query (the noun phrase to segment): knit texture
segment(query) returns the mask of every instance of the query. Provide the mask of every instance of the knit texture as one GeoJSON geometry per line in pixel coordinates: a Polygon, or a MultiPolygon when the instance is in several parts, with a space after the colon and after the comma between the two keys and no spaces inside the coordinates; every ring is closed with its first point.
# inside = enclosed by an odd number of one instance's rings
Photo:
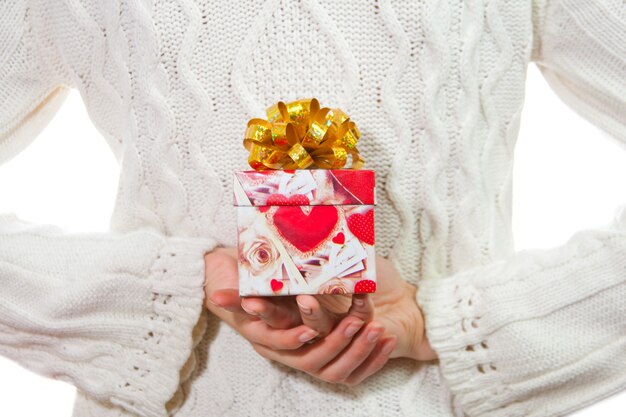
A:
{"type": "Polygon", "coordinates": [[[20,0],[0,5],[0,161],[24,148],[60,105],[66,88],[79,89],[92,120],[114,150],[120,164],[119,189],[109,235],[56,235],[53,242],[43,235],[20,232],[6,240],[2,231],[12,226],[6,218],[0,229],[0,279],[14,283],[0,294],[0,306],[12,305],[0,318],[13,332],[0,332],[0,351],[42,374],[69,379],[79,388],[74,417],[151,416],[171,412],[178,417],[267,415],[372,416],[559,416],[626,387],[626,264],[626,210],[618,211],[605,228],[581,231],[560,247],[515,252],[511,227],[512,169],[528,64],[534,60],[558,95],[569,105],[624,146],[626,142],[626,49],[626,11],[621,0],[488,0],[254,1],[149,0],[106,2],[95,0],[20,0]],[[246,122],[277,101],[317,96],[322,105],[343,108],[363,132],[359,147],[370,169],[377,170],[377,252],[391,259],[407,281],[420,286],[417,300],[425,311],[429,338],[442,360],[423,364],[404,359],[392,359],[383,370],[353,389],[329,384],[260,357],[239,334],[210,314],[204,335],[184,370],[195,369],[178,392],[176,376],[194,340],[190,332],[199,315],[201,254],[215,245],[233,246],[237,239],[231,187],[233,170],[246,169],[247,155],[241,144],[246,122]],[[133,368],[105,372],[99,362],[100,344],[118,346],[111,358],[130,365],[138,350],[148,349],[142,363],[154,379],[139,380],[139,389],[122,389],[133,368]],[[154,310],[151,294],[171,295],[178,303],[164,314],[183,325],[160,328],[163,344],[151,351],[142,341],[154,310]],[[50,280],[91,308],[38,309],[50,280]],[[31,324],[14,313],[40,314],[36,334],[45,340],[46,361],[30,352],[42,347],[28,338],[31,324]],[[62,327],[86,329],[71,336],[82,354],[66,356],[63,342],[53,336],[62,327]],[[128,242],[126,251],[115,250],[115,262],[105,262],[111,252],[110,238],[128,242]],[[157,258],[174,238],[183,256],[157,258]],[[150,268],[159,262],[167,262],[165,279],[150,268]],[[120,295],[120,301],[106,302],[102,292],[120,295]],[[96,256],[99,262],[86,262],[74,252],[96,256]],[[79,283],[74,279],[79,268],[90,278],[79,283]],[[89,285],[108,285],[108,291],[93,292],[89,285]],[[68,321],[55,322],[56,313],[68,321]]]}
{"type": "Polygon", "coordinates": [[[204,266],[202,252],[211,250],[216,243],[208,239],[167,238],[150,230],[133,231],[126,234],[70,235],[55,227],[30,225],[11,215],[0,216],[0,245],[2,249],[1,277],[3,289],[0,306],[0,353],[25,365],[34,371],[66,381],[88,391],[93,398],[122,407],[139,415],[164,416],[181,405],[183,398],[180,382],[188,379],[196,361],[192,351],[205,330],[206,320],[200,318],[203,301],[204,266]]]}

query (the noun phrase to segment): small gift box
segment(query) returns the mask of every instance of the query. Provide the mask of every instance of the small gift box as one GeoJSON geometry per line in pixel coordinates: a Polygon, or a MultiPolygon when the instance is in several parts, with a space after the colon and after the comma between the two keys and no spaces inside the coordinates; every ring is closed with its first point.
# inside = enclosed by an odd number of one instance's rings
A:
{"type": "Polygon", "coordinates": [[[307,294],[344,294],[374,292],[376,288],[374,235],[375,171],[359,169],[364,163],[355,146],[360,134],[352,121],[339,109],[320,108],[316,99],[306,99],[286,104],[280,102],[268,109],[268,120],[252,119],[248,124],[244,144],[250,152],[249,163],[256,170],[235,172],[234,193],[238,224],[238,246],[239,292],[241,296],[265,296],[307,294]]]}

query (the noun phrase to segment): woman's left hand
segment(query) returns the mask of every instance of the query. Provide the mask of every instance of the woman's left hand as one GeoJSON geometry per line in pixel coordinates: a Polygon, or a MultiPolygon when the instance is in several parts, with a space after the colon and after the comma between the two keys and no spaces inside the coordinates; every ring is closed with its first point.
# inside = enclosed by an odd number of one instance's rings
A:
{"type": "Polygon", "coordinates": [[[403,280],[399,273],[390,261],[384,258],[377,256],[377,291],[371,295],[374,306],[374,318],[385,325],[387,335],[395,335],[398,341],[397,346],[391,354],[391,358],[404,357],[422,361],[436,360],[437,356],[428,341],[426,335],[424,318],[416,300],[417,288],[403,280]]]}
{"type": "MultiPolygon", "coordinates": [[[[369,294],[369,298],[373,304],[374,313],[372,318],[385,326],[384,338],[396,338],[396,344],[390,355],[391,358],[406,357],[416,360],[425,361],[436,359],[437,355],[431,347],[426,337],[425,326],[423,315],[416,301],[417,288],[403,280],[399,273],[390,261],[377,255],[376,265],[377,277],[377,288],[375,293],[369,294]]],[[[346,300],[331,296],[298,295],[297,299],[303,323],[319,331],[321,323],[324,330],[331,328],[339,321],[335,312],[337,304],[346,300]]]]}
{"type": "MultiPolygon", "coordinates": [[[[332,339],[339,329],[341,322],[349,315],[354,315],[371,324],[355,335],[355,340],[334,358],[325,358],[324,363],[340,365],[329,368],[337,371],[320,373],[313,362],[311,369],[305,371],[328,382],[356,385],[382,368],[389,358],[405,357],[423,361],[435,359],[436,355],[426,339],[423,316],[416,302],[416,288],[404,281],[391,262],[384,258],[377,256],[377,292],[367,295],[355,295],[349,313],[350,297],[326,295],[297,295],[295,303],[285,303],[287,297],[282,297],[277,300],[261,297],[249,297],[241,300],[240,308],[264,320],[271,326],[279,328],[288,328],[302,323],[317,330],[320,334],[318,341],[289,352],[277,351],[264,347],[255,347],[258,353],[267,358],[290,365],[284,361],[290,357],[300,362],[304,358],[315,357],[318,351],[324,351],[324,340],[327,335],[332,339]],[[366,335],[382,324],[383,334],[378,337],[380,341],[364,363],[350,364],[351,352],[366,335]],[[366,304],[359,309],[359,302],[366,304]]],[[[234,299],[225,304],[235,304],[234,299]]],[[[363,362],[363,354],[359,358],[363,362]]]]}

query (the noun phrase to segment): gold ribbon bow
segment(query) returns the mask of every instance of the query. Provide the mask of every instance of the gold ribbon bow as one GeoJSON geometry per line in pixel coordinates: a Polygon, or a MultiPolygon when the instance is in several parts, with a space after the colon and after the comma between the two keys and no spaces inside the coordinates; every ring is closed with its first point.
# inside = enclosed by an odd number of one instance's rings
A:
{"type": "Polygon", "coordinates": [[[365,164],[356,147],[360,134],[356,126],[342,110],[334,108],[321,108],[317,99],[312,98],[286,103],[280,101],[266,109],[268,120],[256,118],[249,120],[245,135],[244,146],[250,153],[248,161],[251,167],[256,170],[279,169],[305,169],[309,168],[338,169],[346,167],[346,163],[350,160],[349,168],[358,169],[365,164]]]}

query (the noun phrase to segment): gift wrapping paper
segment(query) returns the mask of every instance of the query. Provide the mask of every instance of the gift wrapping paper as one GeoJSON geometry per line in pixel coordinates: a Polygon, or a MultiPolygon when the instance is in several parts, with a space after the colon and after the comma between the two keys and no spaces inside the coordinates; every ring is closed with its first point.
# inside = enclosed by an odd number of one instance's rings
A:
{"type": "Polygon", "coordinates": [[[346,294],[376,292],[374,219],[375,197],[375,174],[372,170],[330,169],[296,169],[289,170],[237,171],[234,176],[234,202],[237,211],[238,237],[239,292],[241,296],[280,296],[302,294],[346,294]]]}

